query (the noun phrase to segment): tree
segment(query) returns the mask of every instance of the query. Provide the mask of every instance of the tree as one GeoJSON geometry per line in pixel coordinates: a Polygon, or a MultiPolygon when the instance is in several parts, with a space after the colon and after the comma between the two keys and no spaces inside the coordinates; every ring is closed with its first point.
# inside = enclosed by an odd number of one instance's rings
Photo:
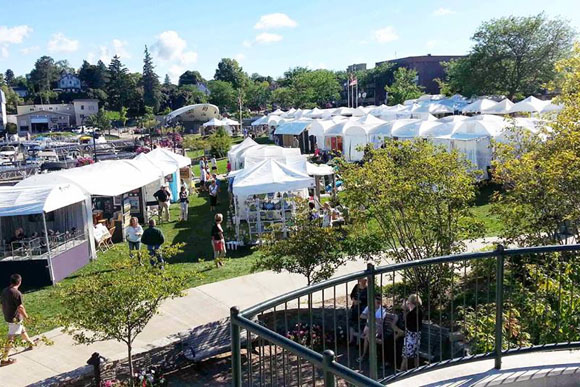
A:
{"type": "Polygon", "coordinates": [[[576,46],[573,57],[557,62],[558,82],[552,85],[562,90],[558,100],[565,106],[556,119],[546,124],[551,130],[544,129],[539,136],[532,135],[514,126],[507,144],[497,144],[497,159],[495,163],[495,179],[505,187],[505,192],[497,194],[494,209],[504,224],[502,236],[508,242],[526,246],[535,245],[568,243],[564,236],[580,237],[580,187],[578,183],[580,179],[580,86],[580,46],[576,46]]]}
{"type": "Polygon", "coordinates": [[[149,52],[147,46],[145,46],[144,57],[144,62],[142,82],[143,84],[143,97],[145,106],[151,106],[154,112],[159,111],[161,97],[160,88],[160,84],[158,75],[154,71],[154,66],[149,52]]]}
{"type": "Polygon", "coordinates": [[[266,81],[257,81],[253,82],[249,82],[245,92],[246,97],[247,95],[246,106],[253,110],[260,110],[265,109],[270,101],[271,92],[269,83],[266,81]]]}
{"type": "Polygon", "coordinates": [[[172,83],[168,74],[166,74],[164,79],[163,86],[171,86],[172,84],[172,83]]]}
{"type": "Polygon", "coordinates": [[[225,81],[217,80],[213,80],[208,82],[208,87],[210,91],[209,102],[219,107],[221,111],[229,112],[233,112],[238,110],[237,94],[231,83],[225,81]]]}
{"type": "Polygon", "coordinates": [[[5,81],[8,86],[13,86],[13,83],[15,79],[15,75],[13,71],[11,69],[7,69],[5,73],[5,81]]]}
{"type": "Polygon", "coordinates": [[[306,67],[302,67],[298,66],[298,67],[291,68],[285,72],[284,73],[283,77],[278,80],[279,85],[283,87],[289,87],[293,85],[294,81],[297,77],[302,75],[311,71],[311,70],[306,67]]]}
{"type": "Polygon", "coordinates": [[[179,77],[178,86],[189,85],[197,85],[204,82],[204,80],[200,73],[197,71],[193,71],[187,70],[189,71],[186,71],[179,77]]]}
{"type": "MultiPolygon", "coordinates": [[[[410,141],[399,141],[387,139],[383,148],[375,150],[370,147],[366,149],[363,165],[342,163],[341,172],[345,188],[344,199],[346,206],[351,209],[350,214],[354,229],[358,231],[353,244],[363,255],[383,254],[386,258],[398,263],[462,252],[465,248],[464,240],[482,236],[483,228],[470,211],[470,204],[475,198],[476,171],[470,171],[471,164],[455,150],[448,152],[443,148],[424,140],[410,141]],[[360,239],[365,243],[355,243],[360,239]]],[[[410,271],[407,276],[421,289],[435,289],[434,281],[443,277],[434,265],[429,267],[410,271]]]]}
{"type": "Polygon", "coordinates": [[[128,118],[127,115],[128,110],[126,107],[122,107],[119,112],[119,120],[121,123],[124,128],[125,126],[128,118]]]}
{"type": "Polygon", "coordinates": [[[84,61],[79,71],[78,75],[84,87],[91,89],[100,89],[104,90],[109,80],[108,71],[107,66],[103,62],[99,60],[96,66],[84,61]]]}
{"type": "Polygon", "coordinates": [[[272,91],[271,97],[271,101],[281,107],[285,108],[289,108],[294,106],[294,98],[292,90],[288,87],[280,87],[272,91]]]}
{"type": "Polygon", "coordinates": [[[235,59],[227,58],[223,58],[218,64],[214,77],[215,80],[220,81],[228,82],[232,85],[234,89],[239,89],[243,87],[247,77],[243,70],[235,59]]]}
{"type": "Polygon", "coordinates": [[[108,80],[106,89],[108,96],[108,103],[111,110],[119,111],[124,106],[128,106],[128,97],[130,90],[129,91],[131,80],[128,70],[121,62],[119,57],[116,54],[112,59],[108,69],[109,80],[108,80]]]}
{"type": "Polygon", "coordinates": [[[405,100],[419,98],[422,94],[422,87],[417,85],[417,71],[403,67],[399,67],[394,74],[394,81],[391,86],[385,86],[385,90],[389,93],[388,100],[388,105],[394,105],[403,103],[405,100]]]}
{"type": "Polygon", "coordinates": [[[84,123],[88,126],[96,127],[103,131],[108,130],[109,134],[112,127],[110,118],[108,116],[103,107],[101,107],[97,113],[93,115],[86,117],[84,123]]]}
{"type": "Polygon", "coordinates": [[[17,106],[22,103],[22,99],[19,96],[11,87],[7,86],[0,86],[0,89],[5,92],[4,93],[6,98],[6,106],[7,112],[12,113],[16,113],[17,111],[17,106]]]}
{"type": "Polygon", "coordinates": [[[328,103],[335,101],[340,97],[339,92],[341,88],[333,72],[326,70],[315,70],[313,71],[303,72],[295,76],[292,83],[293,99],[296,108],[312,108],[317,106],[324,107],[328,103]]]}
{"type": "Polygon", "coordinates": [[[53,58],[49,56],[43,56],[35,62],[35,65],[29,76],[30,82],[34,92],[50,91],[58,79],[59,75],[58,69],[53,58]]]}
{"type": "Polygon", "coordinates": [[[472,37],[474,45],[466,58],[453,61],[446,65],[447,81],[454,92],[459,92],[465,95],[505,94],[510,98],[538,93],[543,89],[543,85],[555,78],[554,64],[569,55],[575,34],[567,21],[560,19],[549,19],[543,13],[529,17],[518,17],[512,16],[495,19],[483,23],[472,37]]]}
{"type": "Polygon", "coordinates": [[[208,141],[204,140],[201,136],[197,135],[186,135],[183,139],[183,145],[184,147],[194,151],[199,150],[209,150],[210,148],[208,141]]]}
{"type": "MultiPolygon", "coordinates": [[[[163,300],[181,296],[181,290],[187,286],[186,277],[169,268],[164,269],[148,265],[140,265],[136,259],[131,257],[121,256],[113,265],[113,270],[107,270],[82,276],[60,289],[59,297],[63,307],[60,319],[65,330],[73,335],[73,339],[79,344],[90,344],[98,341],[113,340],[124,343],[127,347],[130,379],[134,374],[132,356],[132,349],[135,338],[140,334],[149,321],[157,312],[163,300]]],[[[178,251],[176,247],[163,248],[163,254],[165,258],[175,255],[178,251]]],[[[141,256],[145,252],[137,252],[141,256]]]]}
{"type": "Polygon", "coordinates": [[[225,157],[230,149],[232,142],[232,138],[228,135],[224,129],[220,127],[217,131],[210,136],[207,141],[210,147],[210,153],[216,157],[225,157]]]}
{"type": "Polygon", "coordinates": [[[328,279],[333,275],[337,268],[344,264],[347,259],[341,250],[343,235],[337,228],[327,227],[321,227],[321,218],[311,220],[309,209],[305,201],[298,201],[296,215],[293,220],[293,224],[286,239],[280,239],[283,225],[279,225],[264,235],[264,242],[260,249],[260,253],[254,267],[256,269],[273,270],[277,272],[285,271],[303,275],[306,279],[308,285],[328,279]]]}

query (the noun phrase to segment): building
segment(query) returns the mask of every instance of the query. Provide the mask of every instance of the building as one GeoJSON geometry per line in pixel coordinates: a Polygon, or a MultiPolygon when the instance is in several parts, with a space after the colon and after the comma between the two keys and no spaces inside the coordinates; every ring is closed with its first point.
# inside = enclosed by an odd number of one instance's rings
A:
{"type": "Polygon", "coordinates": [[[363,63],[359,64],[353,64],[347,67],[347,73],[350,73],[360,71],[365,71],[367,70],[367,66],[366,63],[363,63]]]}
{"type": "Polygon", "coordinates": [[[98,100],[94,99],[78,99],[69,104],[22,105],[17,107],[17,124],[20,131],[39,132],[54,130],[61,130],[71,128],[71,127],[84,125],[87,117],[98,112],[98,100]]]}
{"type": "Polygon", "coordinates": [[[60,78],[58,82],[58,89],[69,92],[81,92],[81,82],[80,78],[73,74],[63,71],[60,78]]]}
{"type": "Polygon", "coordinates": [[[12,89],[20,98],[24,98],[28,96],[28,91],[26,87],[20,86],[13,86],[12,89]]]}
{"type": "Polygon", "coordinates": [[[3,91],[3,90],[0,89],[0,130],[4,130],[5,127],[7,123],[6,106],[6,97],[3,91]]]}
{"type": "MultiPolygon", "coordinates": [[[[465,56],[436,56],[429,54],[424,56],[418,56],[395,59],[376,63],[377,66],[387,62],[395,65],[395,68],[403,67],[417,71],[417,83],[424,88],[425,94],[438,94],[440,91],[438,84],[434,81],[436,78],[445,79],[445,71],[441,63],[456,59],[462,58],[465,56]]],[[[375,104],[378,105],[385,103],[386,95],[385,86],[393,81],[390,79],[377,79],[375,85],[375,104]]]]}
{"type": "Polygon", "coordinates": [[[185,106],[175,110],[164,117],[165,124],[172,125],[170,124],[180,123],[184,128],[186,133],[200,133],[200,129],[202,129],[202,125],[214,118],[219,118],[219,109],[217,106],[206,103],[204,104],[197,104],[185,106]]]}

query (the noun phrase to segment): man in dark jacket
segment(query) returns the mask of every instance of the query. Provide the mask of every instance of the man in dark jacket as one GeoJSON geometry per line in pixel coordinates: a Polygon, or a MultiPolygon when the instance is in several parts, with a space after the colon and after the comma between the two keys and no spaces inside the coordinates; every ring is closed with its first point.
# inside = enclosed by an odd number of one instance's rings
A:
{"type": "Polygon", "coordinates": [[[150,261],[152,265],[159,264],[163,267],[164,261],[159,251],[160,247],[165,241],[164,235],[160,229],[156,227],[155,219],[149,219],[149,226],[144,232],[141,238],[141,242],[146,245],[149,253],[151,257],[150,261]],[[157,262],[153,259],[156,258],[157,262]]]}
{"type": "Polygon", "coordinates": [[[159,207],[159,221],[161,222],[164,217],[166,222],[170,222],[169,206],[171,198],[171,194],[166,183],[165,182],[160,189],[152,195],[157,199],[159,207]]]}

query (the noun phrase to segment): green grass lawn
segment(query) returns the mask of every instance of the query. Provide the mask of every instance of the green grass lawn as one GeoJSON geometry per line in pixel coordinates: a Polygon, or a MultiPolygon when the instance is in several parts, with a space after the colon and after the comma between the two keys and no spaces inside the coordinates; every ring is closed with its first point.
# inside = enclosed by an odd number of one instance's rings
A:
{"type": "Polygon", "coordinates": [[[491,213],[491,202],[492,196],[496,191],[500,191],[500,186],[493,184],[486,184],[480,188],[472,211],[477,218],[482,221],[485,227],[485,236],[495,236],[499,235],[502,229],[502,224],[498,216],[491,213]]]}

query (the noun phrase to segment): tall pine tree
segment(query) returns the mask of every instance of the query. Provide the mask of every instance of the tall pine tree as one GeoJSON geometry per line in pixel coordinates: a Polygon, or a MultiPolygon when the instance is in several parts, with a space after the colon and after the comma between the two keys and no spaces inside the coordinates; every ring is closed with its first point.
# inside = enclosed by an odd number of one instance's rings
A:
{"type": "Polygon", "coordinates": [[[172,85],[171,81],[167,73],[165,76],[165,77],[164,81],[163,86],[168,86],[172,85]]]}
{"type": "Polygon", "coordinates": [[[129,81],[129,76],[127,68],[121,63],[119,56],[115,55],[112,59],[108,68],[109,78],[107,84],[107,89],[109,108],[111,110],[119,111],[123,106],[127,106],[127,96],[129,81]]]}
{"type": "Polygon", "coordinates": [[[154,71],[154,66],[149,52],[147,46],[145,46],[144,57],[143,75],[142,79],[143,85],[143,97],[145,106],[148,106],[152,108],[154,113],[159,111],[161,99],[161,91],[159,77],[154,71]]]}

